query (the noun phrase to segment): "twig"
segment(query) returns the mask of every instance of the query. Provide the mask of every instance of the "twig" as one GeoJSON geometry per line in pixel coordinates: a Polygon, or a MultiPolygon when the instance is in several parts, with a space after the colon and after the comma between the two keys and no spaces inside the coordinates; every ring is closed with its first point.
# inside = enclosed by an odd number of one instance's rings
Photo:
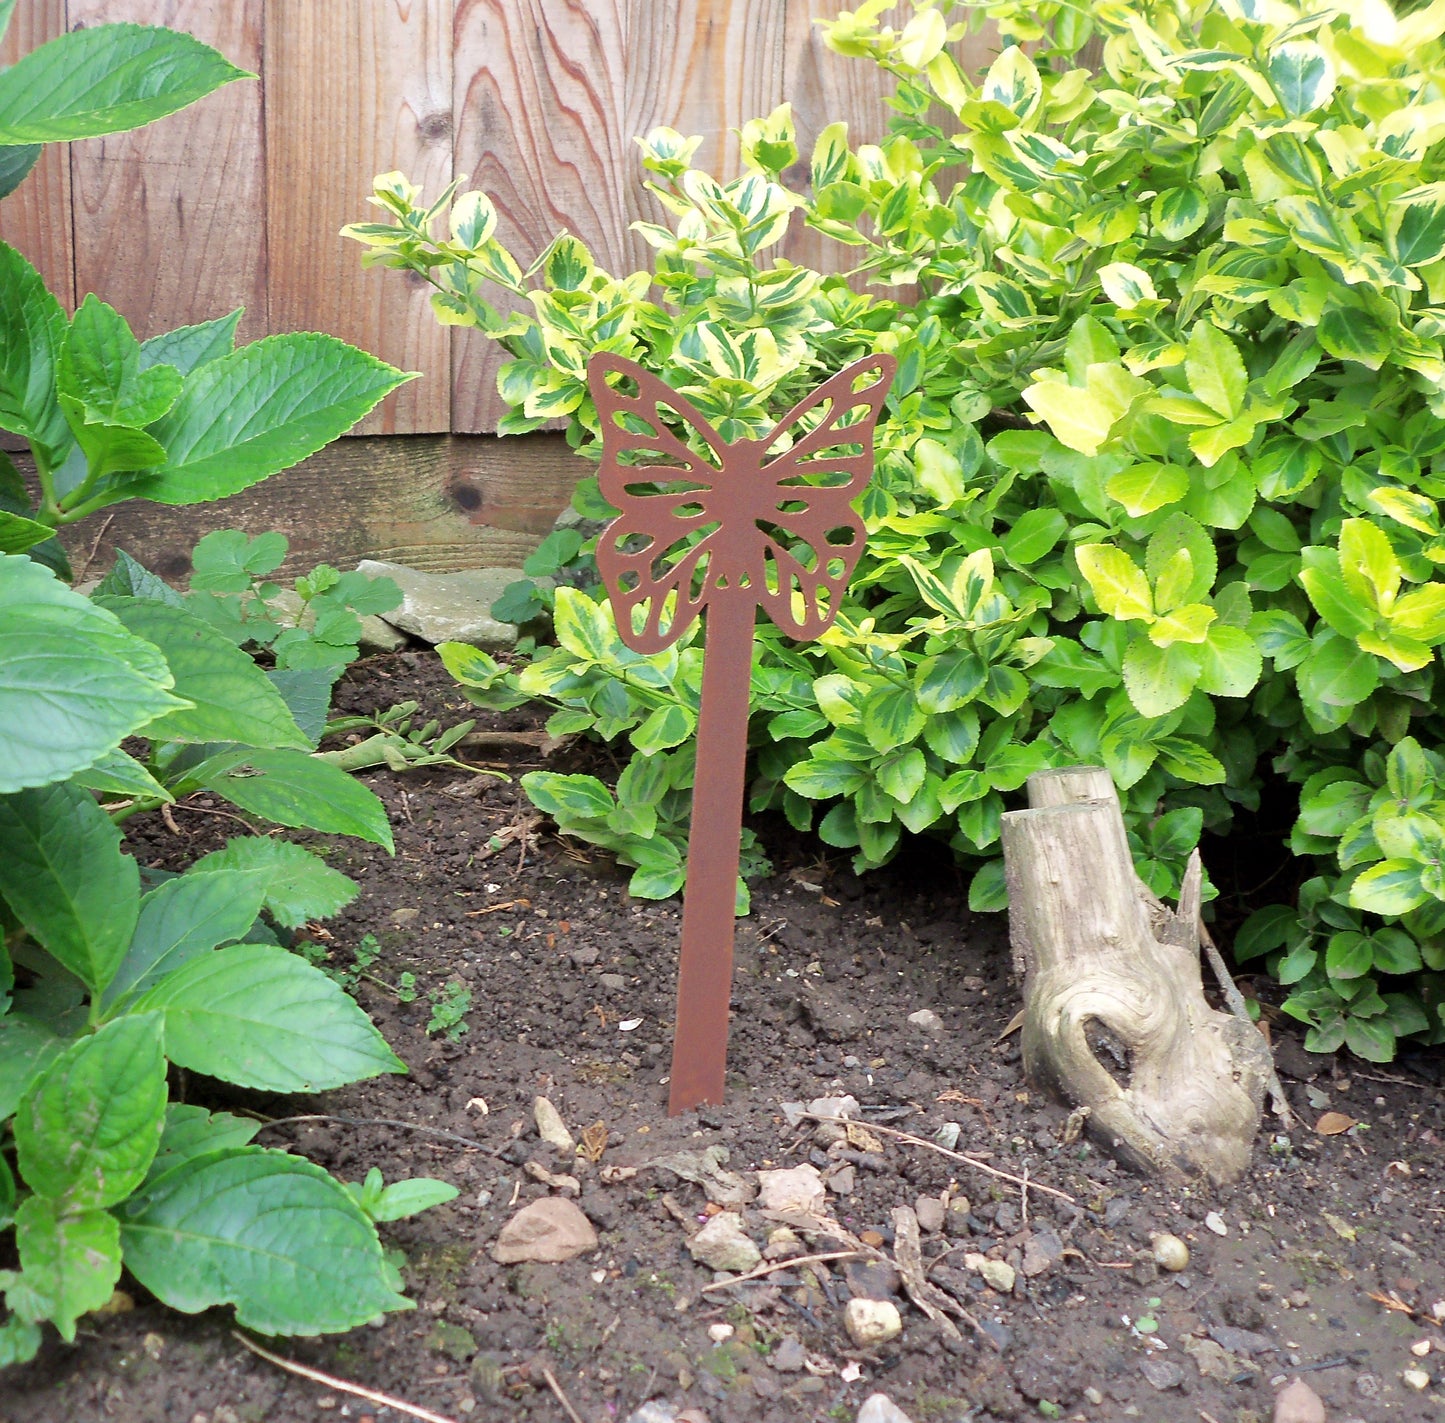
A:
{"type": "Polygon", "coordinates": [[[541,1371],[543,1378],[552,1392],[561,1404],[572,1423],[583,1423],[582,1418],[575,1410],[552,1374],[548,1369],[544,1368],[541,1371]]]}
{"type": "Polygon", "coordinates": [[[1202,1408],[1199,1412],[1199,1416],[1203,1423],[1218,1423],[1218,1420],[1202,1408]]]}
{"type": "Polygon", "coordinates": [[[80,583],[84,578],[90,566],[95,559],[101,544],[115,516],[113,513],[106,515],[79,567],[73,570],[71,580],[72,584],[80,583]]]}
{"type": "MultiPolygon", "coordinates": [[[[232,1335],[248,1350],[284,1370],[331,1388],[407,1414],[426,1423],[457,1423],[449,1418],[392,1396],[357,1385],[275,1354],[257,1344],[237,1330],[231,1330],[232,1335]]],[[[572,1418],[581,1423],[574,1412],[572,1418]]]]}
{"type": "Polygon", "coordinates": [[[306,1114],[275,1119],[262,1119],[262,1129],[286,1124],[320,1122],[334,1122],[352,1126],[389,1126],[440,1138],[498,1157],[504,1148],[493,1147],[477,1140],[441,1129],[399,1119],[367,1118],[356,1118],[331,1114],[306,1114]]]}
{"type": "Polygon", "coordinates": [[[702,1292],[724,1289],[777,1272],[806,1264],[856,1258],[870,1258],[865,1251],[847,1250],[799,1257],[764,1264],[747,1273],[730,1280],[715,1282],[702,1287],[702,1292]]]}
{"type": "MultiPolygon", "coordinates": [[[[1243,997],[1228,970],[1207,926],[1201,916],[1197,921],[1199,941],[1215,975],[1222,994],[1230,1010],[1242,1021],[1254,1026],[1243,997]]],[[[1297,1118],[1286,1096],[1271,1054],[1268,1087],[1273,1112],[1286,1128],[1296,1124],[1297,1118]]]]}
{"type": "MultiPolygon", "coordinates": [[[[1075,1203],[1074,1198],[1066,1192],[1012,1174],[991,1166],[971,1156],[955,1152],[927,1139],[873,1122],[867,1122],[867,1130],[891,1136],[909,1144],[933,1150],[950,1159],[965,1163],[984,1173],[1009,1182],[1017,1186],[1052,1195],[1071,1204],[1075,1203]]],[[[804,1113],[805,1118],[821,1122],[833,1122],[847,1127],[847,1118],[804,1113]]]]}

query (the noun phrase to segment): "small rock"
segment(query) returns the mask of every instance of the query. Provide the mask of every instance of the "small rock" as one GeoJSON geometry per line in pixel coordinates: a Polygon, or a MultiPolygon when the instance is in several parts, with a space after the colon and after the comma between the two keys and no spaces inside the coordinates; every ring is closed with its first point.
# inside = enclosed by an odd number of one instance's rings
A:
{"type": "Polygon", "coordinates": [[[1272,1350],[1275,1346],[1270,1337],[1260,1332],[1224,1325],[1210,1327],[1209,1333],[1211,1338],[1230,1353],[1250,1356],[1272,1350]]]}
{"type": "Polygon", "coordinates": [[[554,1105],[545,1097],[539,1096],[534,1099],[534,1118],[541,1140],[563,1152],[570,1154],[575,1151],[575,1142],[554,1105]]]}
{"type": "Polygon", "coordinates": [[[1092,1405],[1099,1406],[1104,1402],[1104,1394],[1095,1387],[1091,1386],[1085,1388],[1083,1392],[1084,1399],[1092,1405]]]}
{"type": "Polygon", "coordinates": [[[785,1226],[780,1226],[769,1233],[763,1252],[763,1257],[770,1262],[789,1258],[795,1255],[803,1253],[805,1248],[801,1239],[793,1230],[785,1226]]]}
{"type": "Polygon", "coordinates": [[[1147,1358],[1140,1362],[1140,1371],[1148,1383],[1155,1389],[1162,1392],[1181,1386],[1184,1380],[1183,1370],[1176,1364],[1168,1360],[1153,1358],[1147,1358]]]}
{"type": "Polygon", "coordinates": [[[1418,1341],[1410,1346],[1411,1353],[1417,1357],[1425,1357],[1431,1352],[1431,1343],[1430,1339],[1426,1338],[1418,1341]]]}
{"type": "Polygon", "coordinates": [[[1226,1383],[1231,1382],[1245,1372],[1257,1371],[1257,1367],[1229,1353],[1218,1343],[1211,1339],[1201,1339],[1190,1336],[1185,1338],[1182,1345],[1184,1352],[1193,1358],[1202,1376],[1226,1383]]]}
{"type": "Polygon", "coordinates": [[[517,627],[491,617],[491,607],[507,587],[525,576],[519,568],[489,568],[442,574],[423,572],[388,562],[361,560],[356,570],[370,577],[391,577],[401,589],[404,598],[400,606],[383,615],[388,624],[433,645],[445,641],[461,641],[492,652],[509,649],[516,643],[517,627]]]}
{"type": "Polygon", "coordinates": [[[1355,1391],[1362,1398],[1372,1399],[1378,1396],[1382,1386],[1380,1378],[1376,1375],[1371,1373],[1362,1373],[1355,1380],[1355,1391]]]}
{"type": "Polygon", "coordinates": [[[800,1372],[804,1367],[806,1356],[806,1350],[800,1339],[795,1335],[788,1334],[783,1337],[768,1356],[768,1361],[773,1369],[779,1372],[790,1373],[800,1372]]]}
{"type": "Polygon", "coordinates": [[[1276,1396],[1273,1414],[1273,1423],[1324,1423],[1326,1415],[1322,1400],[1309,1386],[1299,1379],[1295,1379],[1276,1396]]]}
{"type": "Polygon", "coordinates": [[[570,955],[571,961],[575,967],[589,967],[595,965],[600,957],[600,949],[594,945],[589,945],[572,951],[570,955]]]}
{"type": "Polygon", "coordinates": [[[491,1250],[492,1257],[499,1263],[507,1264],[527,1261],[558,1263],[596,1249],[599,1243],[595,1230],[578,1206],[564,1197],[554,1196],[540,1199],[523,1208],[504,1226],[491,1250]]]}
{"type": "Polygon", "coordinates": [[[856,1423],[910,1423],[908,1416],[883,1393],[875,1393],[867,1398],[861,1406],[856,1419],[856,1423]]]}
{"type": "Polygon", "coordinates": [[[968,1223],[971,1212],[971,1204],[967,1197],[952,1198],[947,1209],[944,1225],[944,1232],[952,1238],[964,1237],[970,1234],[968,1223]]]}
{"type": "Polygon", "coordinates": [[[1407,1386],[1417,1391],[1422,1391],[1431,1385],[1431,1375],[1420,1368],[1411,1368],[1403,1372],[1402,1379],[1407,1386]]]}
{"type": "Polygon", "coordinates": [[[713,1269],[737,1273],[747,1273],[761,1263],[762,1254],[745,1232],[736,1212],[723,1211],[713,1217],[688,1241],[688,1248],[694,1259],[713,1269]]]}
{"type": "Polygon", "coordinates": [[[891,1301],[862,1298],[852,1298],[844,1308],[844,1323],[849,1336],[859,1348],[868,1348],[883,1344],[897,1337],[902,1331],[902,1322],[898,1308],[891,1301]]]}
{"type": "Polygon", "coordinates": [[[628,1416],[626,1423],[677,1423],[677,1416],[669,1405],[661,1401],[650,1401],[642,1404],[628,1416]]]}
{"type": "Polygon", "coordinates": [[[795,1129],[806,1119],[809,1109],[807,1104],[800,1102],[788,1101],[779,1104],[779,1108],[783,1115],[786,1125],[791,1129],[795,1129]]]}
{"type": "Polygon", "coordinates": [[[920,1229],[925,1232],[934,1233],[941,1231],[945,1222],[946,1210],[942,1198],[934,1196],[921,1196],[916,1199],[914,1210],[920,1229]]]}
{"type": "Polygon", "coordinates": [[[855,1119],[860,1115],[860,1104],[856,1098],[850,1094],[836,1097],[821,1097],[808,1102],[807,1111],[811,1116],[830,1118],[855,1119]]]}
{"type": "Polygon", "coordinates": [[[1005,1323],[985,1317],[980,1317],[977,1328],[992,1341],[1000,1353],[1005,1352],[1012,1344],[1012,1332],[1005,1323]]]}
{"type": "Polygon", "coordinates": [[[1016,1271],[1004,1261],[994,1260],[974,1251],[964,1255],[964,1263],[966,1267],[979,1273],[990,1286],[1002,1293],[1012,1293],[1016,1280],[1016,1271]]]}
{"type": "Polygon", "coordinates": [[[612,990],[620,990],[626,987],[626,977],[621,974],[608,972],[599,975],[599,981],[603,987],[612,990]]]}
{"type": "Polygon", "coordinates": [[[759,1192],[758,1205],[764,1211],[818,1213],[824,1211],[826,1193],[822,1177],[816,1167],[806,1164],[794,1168],[758,1171],[759,1192]]]}
{"type": "Polygon", "coordinates": [[[1153,1259],[1163,1269],[1176,1273],[1184,1270],[1189,1262],[1189,1250],[1184,1241],[1177,1236],[1169,1233],[1159,1233],[1152,1237],[1151,1244],[1153,1259]]]}
{"type": "Polygon", "coordinates": [[[733,1325],[722,1322],[712,1324],[708,1328],[708,1335],[714,1344],[720,1344],[731,1338],[735,1331],[733,1325]]]}
{"type": "Polygon", "coordinates": [[[1021,1269],[1025,1277],[1032,1278],[1043,1273],[1054,1265],[1062,1256],[1064,1246],[1055,1232],[1046,1228],[1035,1231],[1025,1245],[1021,1269]]]}
{"type": "Polygon", "coordinates": [[[418,918],[420,911],[417,907],[404,907],[392,911],[390,918],[391,923],[398,927],[404,927],[418,918]]]}
{"type": "Polygon", "coordinates": [[[1228,1236],[1228,1227],[1222,1216],[1217,1211],[1210,1211],[1205,1217],[1204,1223],[1207,1229],[1219,1236],[1228,1236]]]}
{"type": "Polygon", "coordinates": [[[818,990],[802,999],[802,1007],[812,1027],[820,1036],[834,1043],[842,1043],[861,1037],[868,1024],[864,1014],[850,1004],[824,990],[818,990]]]}
{"type": "Polygon", "coordinates": [[[885,1260],[848,1261],[843,1267],[844,1280],[852,1297],[883,1300],[897,1294],[900,1287],[900,1278],[896,1269],[885,1260]]]}
{"type": "Polygon", "coordinates": [[[937,1032],[942,1030],[944,1026],[942,1019],[933,1011],[929,1009],[922,1009],[908,1015],[907,1020],[910,1024],[926,1032],[937,1032]]]}
{"type": "Polygon", "coordinates": [[[845,1165],[835,1169],[824,1179],[829,1190],[838,1195],[851,1195],[855,1186],[855,1168],[851,1165],[845,1165]]]}

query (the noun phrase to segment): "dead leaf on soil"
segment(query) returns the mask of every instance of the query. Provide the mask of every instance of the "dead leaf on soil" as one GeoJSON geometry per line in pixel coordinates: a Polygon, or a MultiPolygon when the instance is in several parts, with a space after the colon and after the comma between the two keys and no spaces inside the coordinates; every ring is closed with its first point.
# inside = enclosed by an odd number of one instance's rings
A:
{"type": "Polygon", "coordinates": [[[599,1163],[608,1143],[608,1129],[605,1123],[599,1120],[583,1130],[581,1138],[581,1148],[583,1156],[591,1163],[599,1163]]]}
{"type": "Polygon", "coordinates": [[[849,1145],[857,1150],[871,1152],[875,1154],[882,1154],[884,1150],[882,1140],[859,1123],[848,1121],[845,1126],[847,1140],[849,1145]]]}
{"type": "Polygon", "coordinates": [[[1019,1010],[995,1040],[995,1044],[1001,1042],[1022,1027],[1025,1019],[1025,1010],[1019,1010]]]}
{"type": "Polygon", "coordinates": [[[1357,1238],[1357,1231],[1340,1217],[1330,1212],[1323,1211],[1320,1216],[1330,1228],[1343,1240],[1353,1243],[1357,1238]]]}
{"type": "Polygon", "coordinates": [[[1375,1301],[1391,1312],[1399,1312],[1414,1318],[1419,1312],[1393,1293],[1387,1294],[1376,1291],[1367,1291],[1367,1297],[1375,1301]]]}
{"type": "Polygon", "coordinates": [[[1358,1124],[1357,1120],[1343,1113],[1332,1111],[1327,1111],[1316,1122],[1314,1130],[1321,1135],[1333,1135],[1342,1134],[1358,1124]]]}
{"type": "Polygon", "coordinates": [[[602,1183],[608,1185],[618,1184],[638,1175],[640,1168],[627,1166],[610,1165],[601,1167],[599,1174],[602,1183]]]}

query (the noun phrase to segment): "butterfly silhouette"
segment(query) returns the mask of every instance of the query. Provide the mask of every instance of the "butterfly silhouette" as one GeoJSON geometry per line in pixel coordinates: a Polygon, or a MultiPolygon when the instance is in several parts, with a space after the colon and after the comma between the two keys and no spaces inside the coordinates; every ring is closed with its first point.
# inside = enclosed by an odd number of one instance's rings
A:
{"type": "Polygon", "coordinates": [[[630,359],[599,352],[588,363],[588,384],[599,415],[604,446],[598,484],[604,497],[621,512],[598,540],[596,558],[624,643],[639,653],[661,652],[680,638],[705,606],[723,599],[761,604],[774,622],[793,638],[812,639],[830,626],[864,543],[864,524],[850,505],[871,477],[875,429],[897,364],[890,354],[868,356],[830,378],[795,405],[765,437],[726,442],[691,402],[630,359]],[[679,426],[692,432],[701,451],[676,431],[679,426]]]}

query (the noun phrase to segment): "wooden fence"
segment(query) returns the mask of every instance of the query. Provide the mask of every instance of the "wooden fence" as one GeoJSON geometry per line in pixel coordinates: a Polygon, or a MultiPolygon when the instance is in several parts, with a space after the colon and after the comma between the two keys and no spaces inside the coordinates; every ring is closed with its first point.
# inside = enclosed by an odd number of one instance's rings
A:
{"type": "MultiPolygon", "coordinates": [[[[92,289],[121,310],[141,337],[245,306],[241,339],[290,330],[323,329],[424,376],[389,397],[347,442],[228,504],[225,511],[120,511],[109,532],[178,574],[190,541],[219,521],[288,532],[296,560],[389,555],[429,568],[516,561],[550,525],[580,470],[557,436],[482,438],[504,411],[494,387],[498,357],[481,334],[434,322],[422,282],[359,266],[359,248],[337,236],[341,225],[370,216],[365,200],[374,174],[399,168],[435,195],[458,173],[492,194],[500,210],[499,234],[519,255],[536,253],[562,228],[583,237],[604,267],[627,271],[647,261],[630,221],[659,214],[643,186],[632,137],[660,123],[706,137],[698,161],[726,177],[737,171],[735,125],[791,100],[805,154],[822,124],[845,117],[856,139],[877,139],[887,125],[882,72],[825,50],[815,23],[851,0],[226,0],[20,0],[0,64],[65,29],[122,19],[191,31],[261,78],[230,85],[182,113],[131,134],[49,148],[26,185],[0,206],[0,236],[23,250],[69,307],[92,289]]],[[[797,228],[787,255],[826,266],[825,240],[797,228]]]]}

